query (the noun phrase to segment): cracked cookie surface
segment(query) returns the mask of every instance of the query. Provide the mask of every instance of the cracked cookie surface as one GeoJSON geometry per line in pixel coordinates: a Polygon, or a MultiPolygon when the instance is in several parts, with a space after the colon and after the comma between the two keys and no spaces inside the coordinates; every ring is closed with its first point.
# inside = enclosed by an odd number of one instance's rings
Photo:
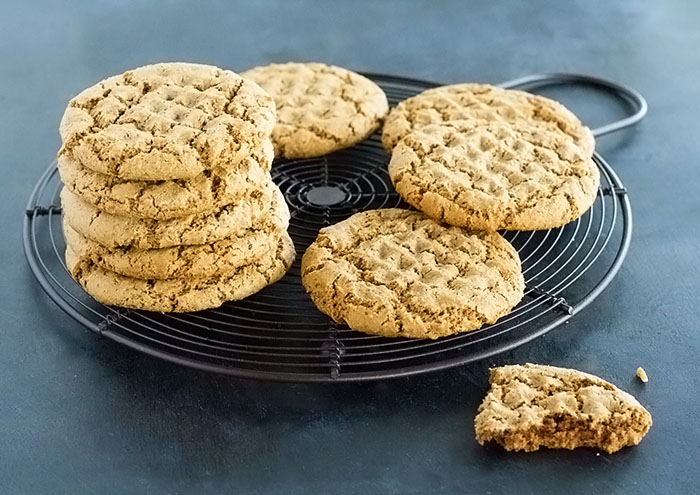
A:
{"type": "Polygon", "coordinates": [[[482,445],[487,441],[494,441],[508,450],[534,451],[542,447],[573,449],[577,447],[594,447],[612,453],[626,446],[637,445],[652,425],[651,416],[634,397],[598,377],[575,370],[528,363],[524,365],[510,365],[492,369],[490,379],[491,388],[483,402],[475,419],[476,439],[482,445]]]}
{"type": "Polygon", "coordinates": [[[464,83],[430,89],[399,103],[387,116],[382,132],[382,145],[390,152],[402,138],[413,130],[429,124],[437,124],[451,120],[479,119],[512,123],[524,122],[530,125],[542,127],[571,137],[588,157],[592,156],[595,144],[593,135],[572,112],[556,101],[522,91],[504,89],[485,84],[464,83]]]}
{"type": "Polygon", "coordinates": [[[269,168],[273,158],[272,144],[268,140],[237,165],[226,169],[218,167],[212,170],[207,170],[191,179],[155,181],[126,181],[82,167],[78,162],[67,155],[63,155],[58,158],[58,168],[62,181],[66,187],[85,201],[106,212],[118,215],[165,220],[199,213],[210,212],[220,208],[224,205],[248,200],[248,195],[259,195],[263,193],[260,185],[270,181],[269,168]]]}
{"type": "Polygon", "coordinates": [[[286,233],[279,237],[277,245],[268,251],[251,257],[233,273],[222,276],[202,278],[146,279],[127,277],[105,269],[95,264],[90,257],[80,256],[69,247],[66,248],[66,265],[73,278],[96,300],[104,304],[157,312],[192,312],[221,306],[226,301],[240,300],[253,294],[282,278],[291,265],[295,257],[294,245],[286,233]]]}
{"type": "Polygon", "coordinates": [[[377,130],[388,111],[387,99],[381,88],[370,80],[356,73],[339,67],[316,63],[285,63],[253,68],[241,74],[257,83],[274,98],[277,109],[277,121],[272,135],[276,154],[288,158],[314,157],[323,155],[361,142],[377,130]]]}
{"type": "Polygon", "coordinates": [[[145,219],[115,215],[101,211],[65,188],[61,190],[61,201],[63,216],[70,226],[82,235],[108,248],[131,247],[142,249],[156,249],[174,246],[208,244],[238,235],[252,226],[259,229],[286,229],[289,222],[289,211],[282,194],[277,186],[271,183],[263,186],[265,193],[259,197],[251,197],[245,202],[227,205],[212,213],[192,215],[168,220],[145,219]]]}
{"type": "Polygon", "coordinates": [[[318,308],[337,322],[347,324],[350,328],[374,335],[433,339],[476,329],[510,312],[523,296],[524,283],[517,251],[498,233],[471,233],[461,228],[445,226],[417,212],[398,209],[382,209],[358,213],[346,220],[321,230],[302,258],[302,283],[318,308]]]}
{"type": "Polygon", "coordinates": [[[183,63],[163,63],[141,67],[107,79],[85,90],[71,99],[61,121],[59,129],[63,145],[58,155],[69,154],[87,168],[126,180],[163,180],[192,178],[209,169],[235,165],[270,136],[275,122],[275,108],[273,100],[256,84],[232,72],[206,65],[183,63]]]}
{"type": "Polygon", "coordinates": [[[63,226],[66,243],[78,257],[85,258],[105,269],[125,276],[144,279],[197,278],[204,278],[232,276],[251,259],[266,255],[278,245],[282,236],[287,236],[286,226],[289,213],[285,206],[269,213],[277,216],[274,222],[265,222],[240,231],[225,239],[204,245],[177,246],[157,249],[119,248],[108,248],[79,234],[64,219],[63,226]]]}
{"type": "Polygon", "coordinates": [[[472,119],[427,125],[409,133],[393,150],[388,170],[396,190],[407,202],[431,217],[450,224],[480,230],[539,230],[561,226],[583,215],[593,203],[597,195],[600,180],[597,165],[567,136],[523,123],[513,124],[472,119]]]}

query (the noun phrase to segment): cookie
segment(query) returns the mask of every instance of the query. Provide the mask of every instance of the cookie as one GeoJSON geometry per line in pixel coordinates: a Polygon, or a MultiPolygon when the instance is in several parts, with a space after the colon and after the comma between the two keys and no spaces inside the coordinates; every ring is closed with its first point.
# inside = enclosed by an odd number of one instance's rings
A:
{"type": "Polygon", "coordinates": [[[66,265],[73,278],[96,300],[104,304],[157,312],[191,312],[218,307],[227,301],[240,300],[253,294],[283,277],[293,262],[295,255],[294,246],[288,235],[282,234],[274,248],[250,258],[233,273],[218,277],[196,278],[152,279],[148,280],[123,276],[105,269],[94,263],[90,257],[81,257],[69,247],[66,248],[66,265]]]}
{"type": "Polygon", "coordinates": [[[427,90],[398,104],[387,117],[382,130],[382,144],[390,153],[402,138],[412,131],[428,124],[439,124],[447,121],[469,119],[477,119],[518,124],[523,122],[566,135],[572,138],[587,157],[592,156],[595,144],[593,135],[572,112],[559,103],[550,99],[521,91],[504,89],[484,84],[466,83],[439,87],[427,90]]]}
{"type": "Polygon", "coordinates": [[[61,193],[61,201],[63,216],[70,226],[82,235],[108,248],[131,247],[138,249],[156,249],[176,246],[208,244],[238,235],[254,225],[261,229],[286,229],[289,222],[289,211],[281,192],[273,183],[263,187],[270,190],[260,197],[250,196],[247,202],[227,205],[212,213],[194,215],[168,220],[157,220],[120,216],[106,213],[87,203],[64,187],[61,193]],[[277,213],[271,214],[270,209],[277,213]],[[283,219],[282,224],[277,220],[283,219]]]}
{"type": "MultiPolygon", "coordinates": [[[[269,250],[277,244],[281,235],[286,235],[286,231],[279,228],[270,229],[271,222],[261,225],[264,228],[251,228],[244,230],[229,238],[209,244],[188,246],[179,246],[157,249],[118,248],[114,249],[107,248],[83,236],[77,232],[64,220],[63,227],[66,243],[79,257],[89,257],[92,262],[108,270],[130,277],[146,279],[155,278],[160,279],[193,277],[198,278],[233,275],[239,267],[249,259],[269,250]]],[[[278,218],[277,223],[283,223],[282,219],[278,218]]]]}
{"type": "Polygon", "coordinates": [[[461,228],[445,226],[417,212],[398,209],[381,209],[358,213],[346,220],[321,230],[302,258],[302,283],[318,308],[337,322],[366,333],[391,337],[436,338],[477,329],[485,324],[494,322],[513,308],[523,296],[524,283],[517,251],[498,233],[471,233],[461,228]]]}
{"type": "Polygon", "coordinates": [[[596,198],[600,181],[598,167],[568,136],[524,123],[511,124],[473,119],[425,126],[408,133],[394,149],[388,168],[391,179],[397,191],[407,202],[431,217],[450,224],[478,230],[539,230],[561,226],[579,217],[588,210],[596,198]]]}
{"type": "Polygon", "coordinates": [[[256,84],[232,72],[206,65],[183,63],[164,63],[141,67],[107,79],[83,91],[70,101],[61,121],[59,130],[63,143],[59,155],[69,154],[86,168],[125,180],[165,180],[194,178],[206,170],[234,165],[247,156],[269,136],[275,124],[275,106],[271,98],[256,84]]]}
{"type": "Polygon", "coordinates": [[[106,212],[118,215],[165,220],[200,213],[212,211],[226,204],[247,201],[247,194],[262,195],[259,185],[271,181],[268,171],[273,157],[273,148],[268,140],[262,147],[240,162],[235,168],[207,170],[192,179],[185,180],[145,181],[126,181],[83,167],[68,155],[63,155],[58,158],[58,168],[62,181],[67,188],[87,202],[106,212]]]}
{"type": "Polygon", "coordinates": [[[255,82],[274,98],[277,109],[277,121],[272,134],[276,155],[288,158],[317,157],[359,143],[377,130],[388,111],[388,104],[385,94],[378,85],[363,76],[342,68],[318,63],[286,63],[254,68],[241,74],[255,82]]]}
{"type": "Polygon", "coordinates": [[[507,450],[535,451],[542,447],[572,449],[579,447],[593,447],[612,453],[626,446],[637,445],[652,425],[651,415],[630,395],[598,377],[575,370],[542,365],[526,364],[508,366],[492,369],[490,379],[491,388],[483,402],[475,419],[476,439],[482,445],[488,441],[494,441],[507,450]]]}

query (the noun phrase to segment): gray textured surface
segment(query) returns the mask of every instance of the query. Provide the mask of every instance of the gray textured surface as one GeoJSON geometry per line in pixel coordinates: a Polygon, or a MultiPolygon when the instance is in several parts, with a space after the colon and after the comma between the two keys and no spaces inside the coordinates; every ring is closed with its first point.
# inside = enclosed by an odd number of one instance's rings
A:
{"type": "MultiPolygon", "coordinates": [[[[697,490],[700,435],[696,419],[700,413],[698,394],[700,235],[698,185],[700,77],[700,3],[679,1],[551,2],[245,2],[153,2],[153,6],[114,1],[55,3],[6,2],[0,18],[0,146],[4,176],[1,182],[4,271],[0,288],[0,487],[1,493],[220,493],[225,487],[240,493],[546,493],[550,492],[687,493],[697,490]],[[345,386],[302,386],[241,381],[189,371],[133,352],[83,331],[45,297],[22,258],[20,235],[22,210],[32,186],[58,148],[57,124],[68,97],[101,78],[145,63],[166,60],[200,61],[237,69],[268,61],[320,60],[358,69],[446,81],[498,81],[537,71],[584,71],[632,84],[647,96],[652,111],[636,130],[601,139],[599,149],[616,168],[630,191],[635,215],[635,232],[631,252],[617,279],[595,303],[565,326],[533,343],[483,365],[390,382],[345,386]],[[573,367],[601,375],[635,394],[654,416],[654,427],[640,446],[610,456],[590,450],[509,455],[494,447],[480,448],[473,439],[472,419],[486,388],[486,365],[527,360],[573,367]],[[645,387],[633,377],[637,366],[643,365],[651,378],[645,387]]],[[[601,109],[580,99],[571,105],[593,123],[604,118],[601,109]]]]}

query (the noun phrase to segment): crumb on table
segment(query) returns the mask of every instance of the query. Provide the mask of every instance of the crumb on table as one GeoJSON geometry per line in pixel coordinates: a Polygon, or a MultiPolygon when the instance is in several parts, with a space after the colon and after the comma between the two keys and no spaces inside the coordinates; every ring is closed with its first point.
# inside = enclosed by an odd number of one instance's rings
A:
{"type": "Polygon", "coordinates": [[[648,382],[648,377],[645,371],[642,367],[638,367],[637,371],[636,372],[637,377],[643,382],[646,383],[648,382]]]}

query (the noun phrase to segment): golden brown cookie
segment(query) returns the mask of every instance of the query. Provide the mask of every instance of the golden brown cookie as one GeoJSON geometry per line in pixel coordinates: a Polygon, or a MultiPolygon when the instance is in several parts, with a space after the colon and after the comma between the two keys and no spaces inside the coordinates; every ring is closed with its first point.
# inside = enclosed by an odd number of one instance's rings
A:
{"type": "Polygon", "coordinates": [[[398,209],[381,209],[358,213],[346,220],[321,230],[316,240],[307,250],[302,259],[302,282],[317,307],[336,321],[363,332],[390,337],[435,338],[473,330],[496,320],[510,311],[523,297],[524,283],[517,251],[498,233],[472,233],[457,227],[444,226],[418,212],[398,209]]]}
{"type": "Polygon", "coordinates": [[[208,244],[238,235],[252,226],[262,229],[286,229],[289,221],[289,211],[281,192],[273,183],[263,187],[268,190],[257,196],[251,193],[248,200],[242,203],[227,205],[212,213],[194,215],[168,220],[143,219],[115,215],[103,212],[82,200],[65,188],[61,192],[61,202],[64,217],[71,227],[84,236],[108,248],[131,247],[138,249],[157,249],[175,246],[208,244]],[[279,218],[283,219],[282,223],[277,222],[279,218]]]}
{"type": "Polygon", "coordinates": [[[274,102],[260,87],[234,73],[211,66],[185,63],[164,63],[141,67],[107,79],[83,91],[70,101],[61,121],[60,130],[63,145],[59,154],[69,154],[84,166],[98,172],[127,180],[153,180],[192,179],[206,170],[235,165],[268,138],[274,126],[275,118],[274,102]]]}
{"type": "Polygon", "coordinates": [[[596,199],[599,185],[599,172],[594,162],[566,135],[523,123],[516,124],[472,119],[424,126],[406,135],[394,149],[388,170],[397,192],[409,203],[433,218],[450,224],[478,230],[538,230],[561,226],[584,214],[596,199]]]}
{"type": "Polygon", "coordinates": [[[288,235],[282,234],[274,248],[251,257],[234,272],[223,276],[205,278],[141,279],[123,276],[103,268],[94,263],[90,257],[82,257],[75,253],[70,247],[66,247],[66,265],[73,278],[96,300],[104,304],[157,312],[191,312],[217,307],[228,301],[239,300],[249,296],[282,278],[293,262],[295,255],[294,246],[288,235]]]}
{"type": "Polygon", "coordinates": [[[652,425],[651,415],[630,395],[598,377],[575,370],[542,365],[526,364],[505,366],[491,370],[491,389],[481,405],[475,420],[476,439],[480,443],[494,441],[508,450],[534,451],[541,447],[573,449],[579,447],[594,447],[613,453],[626,446],[637,445],[652,425]]]}
{"type": "Polygon", "coordinates": [[[402,138],[412,131],[428,124],[438,124],[448,121],[468,119],[477,119],[518,124],[524,123],[564,134],[572,138],[587,157],[592,156],[595,144],[593,135],[587,127],[583,126],[577,117],[563,105],[550,99],[521,91],[504,89],[484,84],[465,83],[439,87],[427,90],[398,104],[387,117],[382,130],[382,144],[390,152],[402,138]]]}
{"type": "Polygon", "coordinates": [[[361,142],[378,129],[388,110],[387,98],[380,87],[370,80],[349,70],[319,63],[285,63],[253,68],[240,75],[255,82],[274,98],[277,108],[277,121],[272,135],[276,154],[288,158],[313,157],[323,155],[361,142]]]}
{"type": "Polygon", "coordinates": [[[268,139],[264,145],[234,167],[209,169],[191,179],[156,181],[126,181],[83,167],[68,155],[63,155],[58,158],[58,168],[62,181],[66,187],[85,201],[106,212],[118,215],[165,220],[216,210],[227,204],[246,202],[249,194],[261,194],[261,186],[271,180],[268,170],[273,158],[273,148],[268,139]]]}
{"type": "Polygon", "coordinates": [[[278,245],[280,237],[287,236],[286,230],[269,226],[285,223],[283,218],[277,218],[275,222],[262,223],[258,226],[245,229],[233,236],[210,244],[186,246],[179,246],[157,249],[119,248],[111,249],[103,246],[79,234],[64,220],[63,227],[66,243],[78,257],[89,259],[98,266],[125,276],[144,279],[197,278],[208,278],[233,275],[251,259],[259,258],[278,245]]]}

